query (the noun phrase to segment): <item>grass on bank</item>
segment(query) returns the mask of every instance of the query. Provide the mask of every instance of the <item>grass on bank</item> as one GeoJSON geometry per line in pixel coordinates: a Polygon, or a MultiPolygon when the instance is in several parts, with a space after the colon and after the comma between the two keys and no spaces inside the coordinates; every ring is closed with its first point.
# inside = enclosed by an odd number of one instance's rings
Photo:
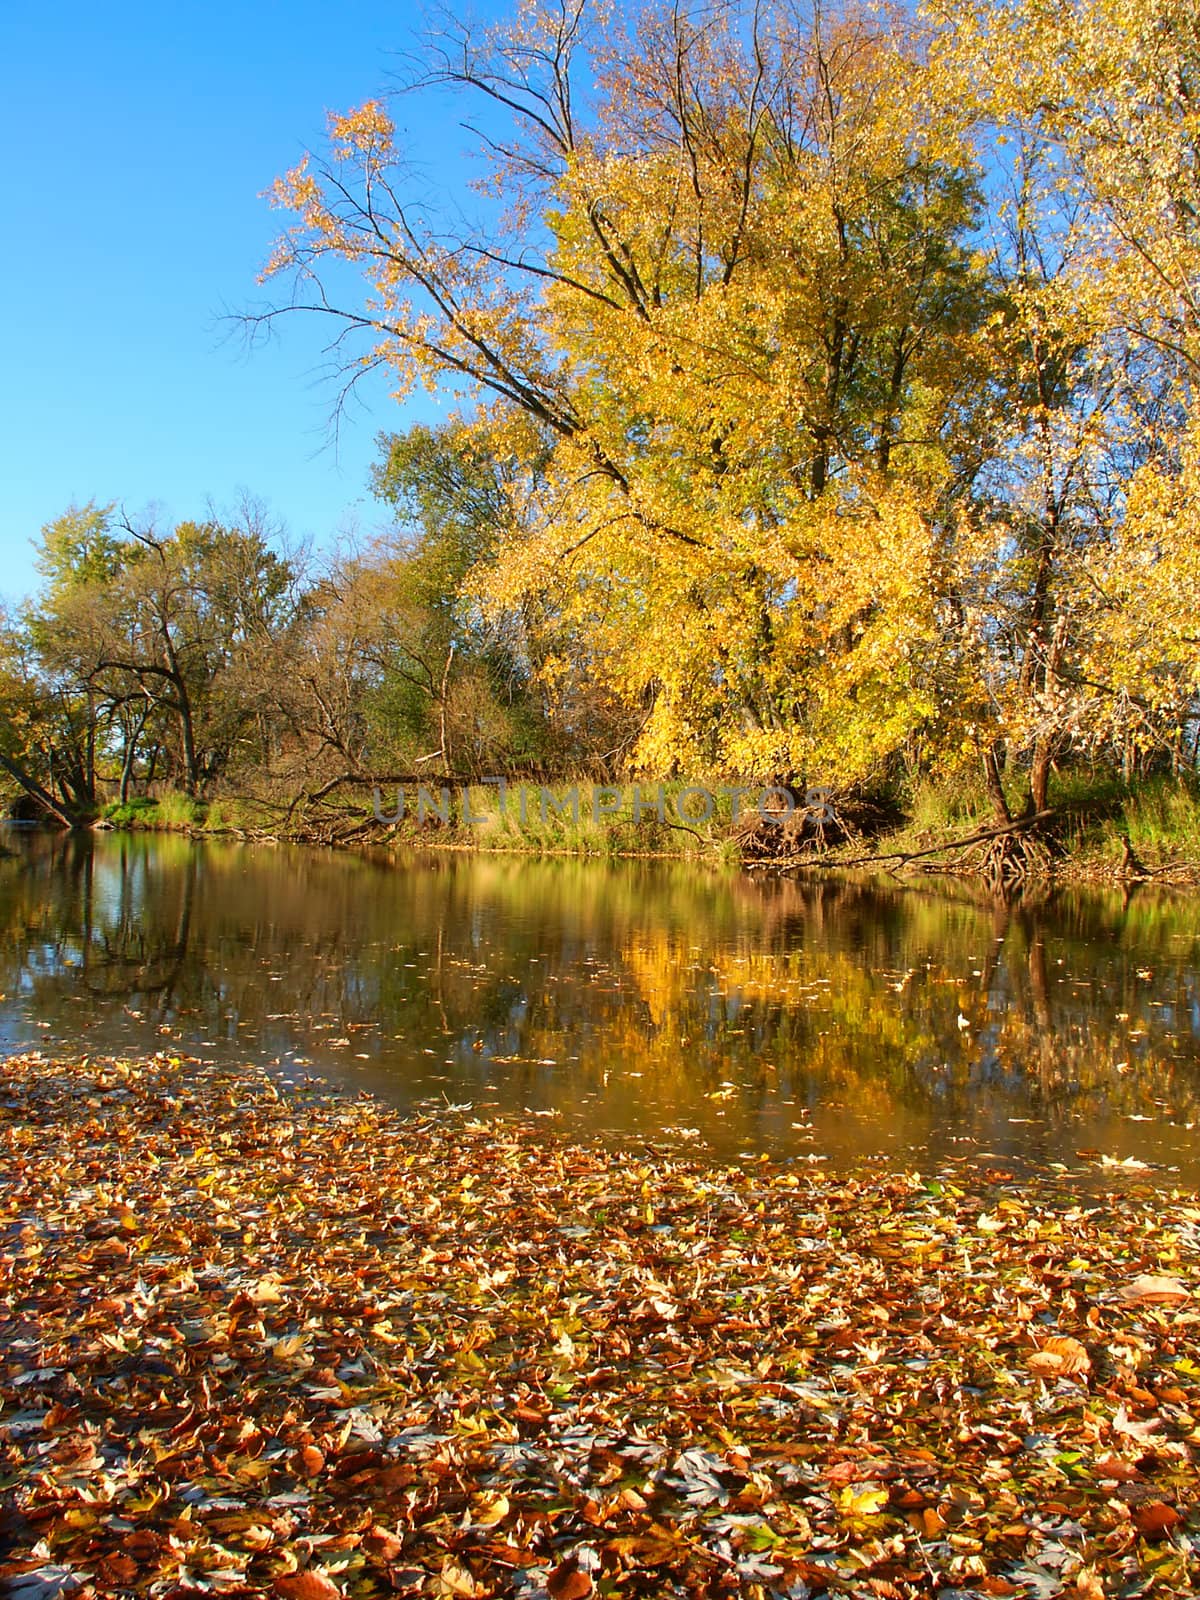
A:
{"type": "MultiPolygon", "coordinates": [[[[594,802],[598,784],[583,779],[550,785],[514,779],[503,803],[495,786],[471,786],[464,809],[461,790],[451,789],[443,818],[440,788],[432,784],[420,809],[415,785],[404,789],[404,817],[388,834],[389,843],[611,858],[632,855],[667,855],[736,865],[739,859],[734,798],[725,786],[713,784],[711,811],[692,786],[677,780],[603,788],[599,812],[594,802]],[[568,804],[571,788],[578,789],[579,807],[568,804]]],[[[1194,783],[1162,776],[1127,784],[1111,774],[1066,770],[1052,777],[1051,804],[1059,812],[1058,831],[1067,862],[1077,871],[1106,877],[1125,861],[1125,839],[1138,860],[1153,870],[1172,863],[1200,866],[1200,791],[1194,783]]],[[[962,780],[939,783],[922,781],[873,810],[877,818],[849,848],[854,853],[915,852],[992,825],[993,812],[982,785],[962,780]],[[899,826],[885,827],[884,819],[900,815],[899,826]]],[[[154,799],[139,798],[106,808],[104,819],[116,827],[212,833],[269,831],[279,826],[281,812],[242,798],[222,797],[204,801],[169,791],[154,799]]],[[[341,792],[320,813],[321,824],[350,830],[373,815],[371,791],[368,787],[341,792]]],[[[380,810],[389,817],[397,811],[397,790],[380,789],[380,810]]],[[[314,816],[300,808],[293,819],[295,836],[304,838],[314,816]]],[[[737,801],[740,820],[754,814],[756,793],[737,801]]],[[[1014,780],[1009,797],[1015,811],[1021,802],[1020,783],[1014,780]]]]}
{"type": "MultiPolygon", "coordinates": [[[[1126,783],[1115,775],[1068,769],[1051,776],[1050,805],[1059,815],[1057,828],[1067,861],[1102,875],[1118,868],[1125,858],[1124,840],[1147,867],[1155,868],[1172,863],[1200,865],[1200,790],[1194,782],[1163,775],[1126,783]]],[[[899,796],[895,804],[905,819],[898,827],[879,833],[870,840],[870,848],[880,853],[917,851],[994,825],[992,805],[982,785],[968,781],[942,782],[921,781],[899,796]]],[[[1010,783],[1007,797],[1016,816],[1024,800],[1023,782],[1010,783]]]]}
{"type": "Polygon", "coordinates": [[[1051,786],[1051,801],[1063,814],[1062,834],[1067,856],[1079,869],[1112,870],[1126,860],[1126,841],[1136,860],[1153,871],[1173,864],[1200,865],[1200,791],[1194,783],[1160,775],[1129,784],[1109,776],[1090,777],[1084,774],[1065,774],[1051,786]]]}
{"type": "MultiPolygon", "coordinates": [[[[465,811],[456,792],[450,799],[451,826],[457,837],[485,849],[607,857],[643,854],[737,858],[731,839],[735,799],[718,784],[699,792],[699,786],[676,781],[602,786],[586,778],[551,784],[515,781],[502,798],[495,786],[477,786],[467,790],[465,811]]],[[[414,794],[406,797],[407,816],[397,835],[425,841],[414,794]]],[[[743,798],[740,803],[743,813],[754,801],[743,798]]]]}
{"type": "Polygon", "coordinates": [[[250,830],[263,827],[267,817],[263,807],[250,800],[237,797],[220,797],[209,800],[197,799],[178,791],[165,791],[156,797],[135,797],[124,803],[115,802],[102,809],[101,818],[113,827],[135,830],[219,833],[250,830]]]}
{"type": "MultiPolygon", "coordinates": [[[[468,788],[407,785],[402,792],[403,815],[393,823],[402,799],[395,786],[381,786],[378,792],[379,814],[388,821],[374,826],[373,792],[367,785],[342,791],[319,807],[296,809],[292,826],[296,838],[325,830],[375,842],[384,834],[389,844],[419,847],[449,847],[604,858],[638,855],[696,857],[736,864],[738,851],[732,838],[735,798],[714,784],[709,803],[695,786],[679,782],[601,785],[585,778],[548,784],[514,779],[503,799],[494,785],[473,785],[468,788]],[[366,831],[351,832],[364,823],[366,831]]],[[[236,802],[223,814],[219,802],[205,810],[192,802],[193,828],[213,832],[214,809],[223,824],[246,827],[270,825],[251,803],[236,802]]],[[[754,795],[736,802],[743,816],[754,810],[754,795]]]]}

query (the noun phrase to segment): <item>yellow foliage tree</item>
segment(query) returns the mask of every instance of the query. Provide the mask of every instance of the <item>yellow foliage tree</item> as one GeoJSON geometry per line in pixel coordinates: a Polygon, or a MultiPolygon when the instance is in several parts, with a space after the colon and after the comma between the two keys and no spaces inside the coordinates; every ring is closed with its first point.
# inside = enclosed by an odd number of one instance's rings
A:
{"type": "Polygon", "coordinates": [[[477,586],[496,605],[536,595],[586,633],[587,665],[647,713],[637,759],[660,770],[685,764],[765,778],[808,773],[847,783],[867,775],[938,711],[938,650],[947,566],[944,498],[956,472],[954,428],[971,401],[972,334],[985,294],[965,239],[978,203],[970,157],[907,22],[852,13],[834,22],[726,9],[700,22],[674,6],[641,17],[633,34],[586,4],[524,8],[517,23],[448,58],[439,76],[516,107],[515,132],[496,157],[494,181],[513,202],[494,233],[437,240],[401,200],[392,122],[378,103],[332,121],[333,162],[306,162],[276,186],[275,200],[298,215],[269,268],[314,280],[330,258],[354,260],[371,280],[371,301],[353,315],[372,340],[363,361],[388,363],[403,394],[415,382],[469,381],[480,427],[541,469],[514,480],[514,531],[477,586]],[[585,117],[577,81],[592,72],[599,95],[585,117]]]}
{"type": "Polygon", "coordinates": [[[489,110],[477,220],[454,229],[412,200],[390,110],[378,101],[332,120],[329,156],[308,159],[275,185],[274,200],[293,219],[267,269],[295,284],[284,310],[311,310],[364,339],[354,370],[386,365],[402,398],[418,384],[453,393],[494,456],[512,462],[503,530],[467,584],[480,603],[537,620],[539,670],[549,695],[568,673],[588,674],[642,721],[633,761],[648,769],[725,772],[756,779],[861,783],[911,761],[981,760],[1000,818],[1007,818],[1017,769],[1032,813],[1045,807],[1055,757],[1083,745],[1178,753],[1195,706],[1190,624],[1192,392],[1200,358],[1197,93],[1200,38],[1185,0],[1078,0],[1057,11],[1036,0],[977,0],[915,19],[897,9],[652,5],[632,19],[597,0],[526,0],[512,20],[477,33],[453,22],[431,45],[417,88],[456,88],[489,110]],[[358,298],[337,298],[347,261],[363,276],[358,298]]]}

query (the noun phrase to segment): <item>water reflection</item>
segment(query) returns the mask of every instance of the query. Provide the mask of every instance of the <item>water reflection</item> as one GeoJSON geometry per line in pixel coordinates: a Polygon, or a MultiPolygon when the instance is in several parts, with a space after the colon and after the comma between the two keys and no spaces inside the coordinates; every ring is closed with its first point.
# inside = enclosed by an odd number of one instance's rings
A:
{"type": "Polygon", "coordinates": [[[35,837],[13,840],[16,856],[0,863],[0,1045],[172,1050],[311,1065],[405,1104],[430,1096],[557,1115],[581,1127],[673,1137],[727,1156],[767,1148],[839,1162],[876,1155],[1079,1161],[1076,1152],[1174,1165],[1190,1183],[1200,1179],[1193,1124],[1200,1120],[1200,907],[1194,901],[1072,893],[1009,909],[960,890],[766,882],[650,863],[595,864],[462,855],[393,860],[157,837],[35,837]]]}

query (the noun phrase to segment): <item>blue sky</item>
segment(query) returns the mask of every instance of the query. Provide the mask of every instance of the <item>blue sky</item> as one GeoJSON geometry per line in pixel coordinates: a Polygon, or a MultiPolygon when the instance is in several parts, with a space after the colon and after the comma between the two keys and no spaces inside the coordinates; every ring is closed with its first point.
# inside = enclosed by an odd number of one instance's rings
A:
{"type": "MultiPolygon", "coordinates": [[[[111,6],[8,0],[0,9],[0,125],[5,153],[0,292],[4,328],[0,409],[0,597],[20,598],[36,584],[30,538],[73,501],[117,501],[134,513],[154,503],[176,520],[232,503],[243,490],[260,496],[295,536],[326,542],[340,530],[370,530],[384,519],[365,486],[378,430],[435,413],[425,398],[402,410],[379,380],[342,427],[337,451],[326,443],[334,389],[322,376],[321,329],[288,318],[275,341],[248,354],[221,318],[262,298],[255,280],[278,222],[260,192],[322,137],[325,110],[343,110],[387,88],[419,17],[415,6],[344,0],[336,8],[310,0],[150,4],[127,0],[111,6]]],[[[456,176],[470,140],[447,108],[436,108],[407,129],[433,180],[456,176]]]]}

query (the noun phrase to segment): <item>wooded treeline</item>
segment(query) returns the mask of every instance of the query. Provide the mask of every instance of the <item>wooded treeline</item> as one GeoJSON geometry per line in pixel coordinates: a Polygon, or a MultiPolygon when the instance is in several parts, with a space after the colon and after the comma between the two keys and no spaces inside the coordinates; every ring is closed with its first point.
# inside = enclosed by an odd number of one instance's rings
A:
{"type": "Polygon", "coordinates": [[[336,787],[404,777],[480,776],[516,770],[547,771],[567,760],[612,760],[601,747],[621,722],[600,689],[547,693],[537,680],[537,647],[517,615],[486,619],[462,591],[464,580],[489,550],[504,505],[494,465],[470,450],[454,431],[422,428],[384,440],[374,488],[398,513],[394,534],[317,560],[272,538],[263,509],[250,503],[231,516],[161,528],[128,520],[110,507],[73,508],[42,531],[39,564],[44,580],[36,600],[0,629],[0,755],[17,790],[33,796],[34,812],[53,799],[65,815],[80,819],[148,794],[173,792],[201,801],[227,795],[254,797],[281,811],[336,787]]]}
{"type": "Polygon", "coordinates": [[[731,3],[624,10],[588,0],[535,1],[486,31],[446,22],[422,41],[397,107],[376,100],[331,121],[329,143],[274,186],[288,225],[264,277],[282,293],[251,322],[308,313],[334,322],[348,377],[383,365],[402,396],[421,384],[455,399],[454,420],[386,439],[375,488],[397,508],[395,535],[317,568],[274,550],[255,516],[154,530],[87,507],[46,530],[43,594],[5,633],[2,753],[72,806],[168,784],[200,796],[231,786],[286,800],[338,781],[424,772],[639,772],[893,790],[921,775],[987,785],[998,815],[1045,808],[1053,766],[1083,760],[1123,772],[1196,773],[1200,645],[1200,20],[1190,0],[971,0],[944,11],[731,3]],[[404,97],[459,92],[481,149],[479,191],[435,204],[394,127],[420,119],[404,97]]]}

